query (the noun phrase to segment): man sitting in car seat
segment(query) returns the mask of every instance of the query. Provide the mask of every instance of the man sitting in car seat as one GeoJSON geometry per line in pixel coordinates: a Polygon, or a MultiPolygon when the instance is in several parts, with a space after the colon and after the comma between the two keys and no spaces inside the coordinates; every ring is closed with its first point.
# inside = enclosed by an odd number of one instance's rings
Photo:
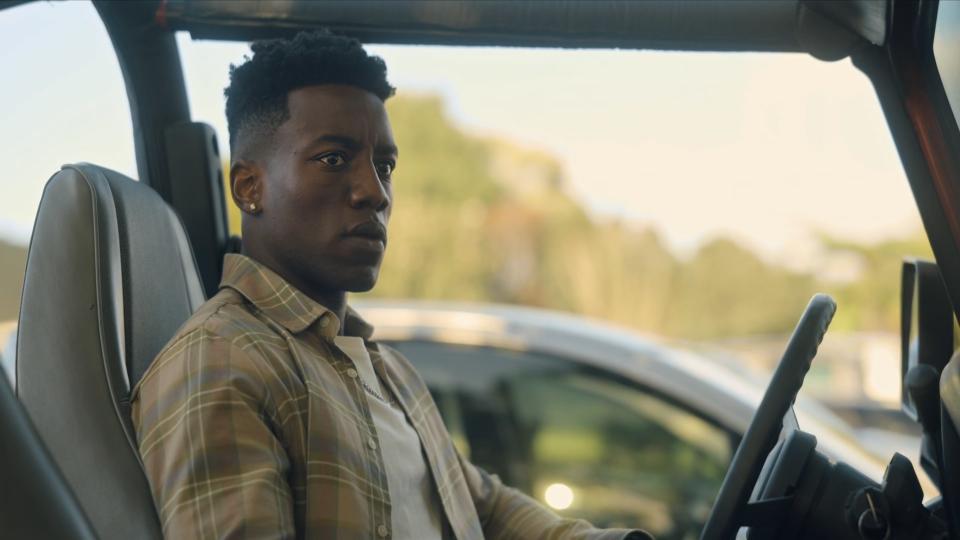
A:
{"type": "Polygon", "coordinates": [[[457,453],[425,384],[401,354],[370,340],[372,328],[345,304],[347,291],[367,291],[375,285],[387,242],[387,224],[392,209],[391,180],[399,155],[383,102],[393,94],[382,59],[368,55],[357,41],[323,32],[252,44],[253,56],[231,70],[231,82],[225,93],[232,159],[230,174],[233,199],[242,210],[243,253],[226,255],[220,291],[197,311],[161,352],[132,393],[132,415],[142,459],[167,538],[395,538],[399,539],[560,538],[647,538],[641,531],[597,530],[584,521],[563,519],[465,460],[457,453]]]}

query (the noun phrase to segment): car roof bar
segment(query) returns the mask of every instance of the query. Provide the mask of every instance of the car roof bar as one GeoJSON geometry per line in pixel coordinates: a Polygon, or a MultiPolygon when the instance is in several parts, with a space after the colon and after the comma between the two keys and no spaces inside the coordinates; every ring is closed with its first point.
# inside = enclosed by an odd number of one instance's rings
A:
{"type": "Polygon", "coordinates": [[[881,46],[886,37],[888,3],[869,0],[838,2],[815,0],[737,0],[718,2],[710,0],[586,1],[580,0],[538,1],[396,0],[295,2],[273,1],[236,3],[217,0],[167,0],[161,4],[157,17],[172,29],[189,31],[193,39],[248,40],[287,36],[296,31],[323,26],[370,43],[440,45],[650,49],[707,51],[806,52],[831,61],[848,56],[863,40],[881,46]]]}

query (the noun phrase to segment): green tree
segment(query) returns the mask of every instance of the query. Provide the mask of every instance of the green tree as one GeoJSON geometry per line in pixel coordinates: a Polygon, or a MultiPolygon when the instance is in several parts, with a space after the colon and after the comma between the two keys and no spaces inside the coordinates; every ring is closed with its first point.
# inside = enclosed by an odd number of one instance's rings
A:
{"type": "Polygon", "coordinates": [[[491,295],[492,280],[498,261],[489,255],[496,251],[486,230],[493,209],[502,196],[502,191],[491,173],[490,147],[484,141],[461,132],[447,119],[441,101],[434,97],[399,97],[388,101],[388,109],[401,153],[393,183],[395,205],[391,223],[390,244],[374,296],[477,300],[489,299],[491,295]]]}
{"type": "Polygon", "coordinates": [[[754,254],[731,240],[720,238],[703,245],[692,260],[682,266],[676,279],[667,331],[669,335],[693,339],[714,338],[752,334],[788,332],[815,290],[811,276],[792,272],[766,263],[754,254]]]}
{"type": "Polygon", "coordinates": [[[859,264],[859,271],[855,278],[847,282],[820,284],[823,290],[834,296],[840,306],[832,327],[838,330],[875,330],[898,331],[900,316],[900,277],[903,260],[909,258],[933,259],[932,251],[925,235],[919,233],[906,238],[885,240],[870,244],[857,243],[826,236],[821,240],[830,253],[851,255],[859,264]]]}
{"type": "Polygon", "coordinates": [[[19,314],[19,307],[26,261],[27,250],[26,246],[7,242],[0,240],[0,283],[4,283],[4,287],[0,289],[0,321],[17,319],[19,314]]]}

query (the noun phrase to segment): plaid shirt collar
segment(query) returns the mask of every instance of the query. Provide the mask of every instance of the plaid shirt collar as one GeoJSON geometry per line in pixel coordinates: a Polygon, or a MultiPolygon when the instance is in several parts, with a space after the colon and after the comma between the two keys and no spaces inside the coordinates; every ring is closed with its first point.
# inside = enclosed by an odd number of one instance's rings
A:
{"type": "MultiPolygon", "coordinates": [[[[222,279],[219,288],[232,288],[243,296],[262,313],[294,334],[301,333],[314,326],[317,321],[322,320],[316,326],[320,335],[331,341],[339,333],[341,324],[336,314],[310,298],[267,267],[251,258],[240,254],[227,254],[224,259],[222,279]]],[[[360,337],[368,341],[373,332],[373,328],[348,306],[345,315],[344,335],[360,337]]]]}

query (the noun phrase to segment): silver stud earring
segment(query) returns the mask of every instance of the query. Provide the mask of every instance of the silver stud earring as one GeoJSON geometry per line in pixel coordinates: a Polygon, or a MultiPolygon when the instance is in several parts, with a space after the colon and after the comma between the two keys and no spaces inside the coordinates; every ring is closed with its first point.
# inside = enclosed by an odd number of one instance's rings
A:
{"type": "Polygon", "coordinates": [[[257,209],[257,207],[255,203],[250,203],[249,205],[249,209],[251,212],[255,212],[257,209]]]}

